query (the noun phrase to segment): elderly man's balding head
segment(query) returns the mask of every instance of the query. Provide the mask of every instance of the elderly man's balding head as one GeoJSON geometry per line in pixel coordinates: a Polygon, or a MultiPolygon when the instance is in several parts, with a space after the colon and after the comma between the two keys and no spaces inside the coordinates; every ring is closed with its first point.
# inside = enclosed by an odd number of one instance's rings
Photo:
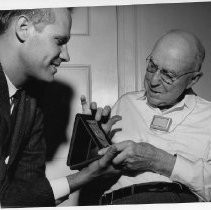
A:
{"type": "Polygon", "coordinates": [[[202,44],[198,38],[193,34],[185,31],[179,30],[172,30],[162,36],[156,43],[153,50],[154,51],[158,50],[161,47],[167,51],[167,52],[172,54],[179,58],[184,59],[188,59],[189,62],[194,64],[195,66],[195,70],[198,71],[200,70],[201,66],[205,56],[205,50],[202,44]]]}
{"type": "Polygon", "coordinates": [[[190,89],[198,80],[201,77],[202,73],[200,72],[201,66],[205,56],[205,51],[203,46],[199,40],[196,36],[190,33],[184,31],[178,30],[172,30],[167,33],[160,38],[156,43],[150,55],[147,60],[148,61],[147,70],[144,83],[146,91],[146,95],[149,103],[153,106],[163,108],[172,106],[179,102],[184,94],[185,90],[190,89]]]}

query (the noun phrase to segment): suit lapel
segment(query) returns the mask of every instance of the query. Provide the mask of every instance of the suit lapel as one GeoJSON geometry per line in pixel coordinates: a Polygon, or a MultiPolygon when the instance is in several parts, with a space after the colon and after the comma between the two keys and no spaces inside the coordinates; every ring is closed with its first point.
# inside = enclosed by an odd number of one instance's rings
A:
{"type": "Polygon", "coordinates": [[[0,67],[0,110],[1,116],[5,117],[5,118],[7,122],[9,127],[10,119],[10,109],[9,94],[8,87],[7,83],[6,78],[3,71],[2,72],[1,64],[0,67]]]}
{"type": "Polygon", "coordinates": [[[21,98],[18,106],[17,115],[15,121],[16,121],[15,124],[13,132],[11,138],[10,155],[9,164],[11,164],[14,160],[16,155],[23,140],[23,138],[27,129],[28,120],[29,116],[29,104],[28,106],[29,100],[26,100],[26,95],[25,91],[22,91],[21,96],[21,98]]]}
{"type": "Polygon", "coordinates": [[[5,75],[0,64],[0,157],[1,155],[1,149],[4,142],[9,140],[9,138],[11,138],[10,153],[9,163],[7,164],[11,165],[15,158],[22,142],[30,120],[30,100],[26,99],[26,94],[24,90],[23,90],[21,94],[21,98],[18,106],[17,115],[15,121],[14,131],[11,131],[10,107],[8,86],[5,75]]]}
{"type": "MultiPolygon", "coordinates": [[[[2,69],[1,64],[0,67],[0,148],[2,148],[3,143],[8,140],[10,133],[10,107],[9,96],[8,87],[7,83],[6,78],[2,69]]],[[[1,156],[1,152],[0,154],[1,156]]]]}

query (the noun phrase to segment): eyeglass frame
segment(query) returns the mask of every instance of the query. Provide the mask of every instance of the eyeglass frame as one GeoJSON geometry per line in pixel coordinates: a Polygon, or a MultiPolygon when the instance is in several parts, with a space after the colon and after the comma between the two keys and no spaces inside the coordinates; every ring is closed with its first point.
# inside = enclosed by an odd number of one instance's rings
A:
{"type": "MultiPolygon", "coordinates": [[[[147,66],[146,71],[150,73],[154,73],[153,74],[157,72],[159,70],[160,70],[160,74],[163,75],[161,74],[166,75],[161,72],[164,70],[169,73],[172,73],[165,69],[161,69],[157,66],[159,65],[156,65],[152,59],[152,56],[150,55],[146,58],[147,66]],[[153,64],[154,66],[155,64],[156,70],[157,71],[152,72],[154,71],[149,71],[148,69],[150,60],[153,64]]],[[[172,81],[173,82],[168,82],[164,80],[163,79],[161,76],[161,80],[165,83],[169,85],[174,85],[172,84],[176,82],[174,81],[176,81],[181,77],[187,74],[196,72],[198,71],[189,71],[191,72],[187,72],[180,75],[175,76],[170,78],[172,81]]]]}

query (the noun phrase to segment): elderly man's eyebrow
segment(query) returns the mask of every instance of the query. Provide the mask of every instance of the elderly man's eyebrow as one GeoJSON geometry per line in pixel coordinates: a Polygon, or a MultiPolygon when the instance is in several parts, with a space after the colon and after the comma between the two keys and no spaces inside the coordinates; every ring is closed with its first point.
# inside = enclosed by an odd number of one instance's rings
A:
{"type": "MultiPolygon", "coordinates": [[[[170,69],[162,68],[160,68],[163,72],[169,75],[169,76],[176,77],[177,75],[174,70],[170,69]]],[[[157,66],[159,69],[159,65],[155,63],[153,59],[151,57],[150,60],[151,61],[153,65],[157,66]]]]}
{"type": "Polygon", "coordinates": [[[176,77],[177,75],[174,71],[170,70],[169,70],[162,68],[163,73],[167,74],[172,77],[176,77]]]}

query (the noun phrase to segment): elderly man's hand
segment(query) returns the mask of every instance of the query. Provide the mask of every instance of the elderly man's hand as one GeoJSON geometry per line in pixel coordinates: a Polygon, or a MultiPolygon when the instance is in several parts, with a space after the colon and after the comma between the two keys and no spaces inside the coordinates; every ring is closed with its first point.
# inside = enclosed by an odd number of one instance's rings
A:
{"type": "Polygon", "coordinates": [[[112,126],[118,121],[122,119],[121,116],[117,115],[114,116],[110,118],[111,109],[110,106],[105,106],[104,108],[98,107],[96,102],[87,103],[86,97],[83,94],[80,99],[81,101],[82,109],[82,113],[84,114],[91,115],[95,116],[95,120],[101,123],[101,125],[104,131],[108,134],[111,129],[112,126]]]}
{"type": "MultiPolygon", "coordinates": [[[[121,169],[124,174],[133,176],[147,171],[151,171],[157,173],[170,177],[171,174],[175,163],[176,157],[148,143],[143,142],[141,143],[137,143],[127,140],[129,141],[124,141],[120,143],[115,144],[116,149],[120,153],[112,160],[113,164],[117,166],[120,170],[121,169]]],[[[99,155],[105,153],[106,149],[103,149],[99,151],[99,155]]]]}

